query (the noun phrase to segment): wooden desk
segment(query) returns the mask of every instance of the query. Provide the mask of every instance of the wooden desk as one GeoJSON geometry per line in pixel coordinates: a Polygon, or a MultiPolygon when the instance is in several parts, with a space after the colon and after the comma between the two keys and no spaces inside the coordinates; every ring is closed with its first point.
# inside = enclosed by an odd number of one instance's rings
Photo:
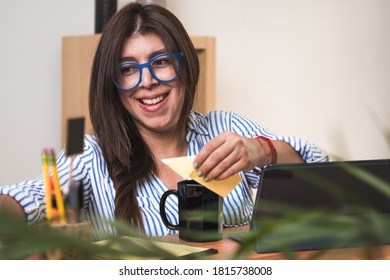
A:
{"type": "MultiPolygon", "coordinates": [[[[234,232],[248,231],[250,226],[243,226],[241,227],[225,228],[224,231],[225,238],[219,241],[205,242],[188,242],[179,239],[178,235],[172,235],[156,238],[156,240],[170,243],[187,245],[204,248],[210,248],[218,250],[218,253],[209,257],[211,259],[221,260],[228,259],[232,259],[240,245],[239,243],[230,239],[226,238],[226,234],[234,232]]],[[[390,260],[390,245],[377,247],[373,250],[374,254],[368,257],[363,254],[362,248],[348,248],[328,250],[319,256],[315,256],[320,252],[314,251],[306,251],[294,252],[295,257],[299,259],[314,259],[312,258],[330,260],[347,260],[370,259],[377,259],[390,260]]],[[[280,260],[287,259],[283,253],[271,253],[259,254],[252,252],[245,258],[252,260],[280,260]]]]}

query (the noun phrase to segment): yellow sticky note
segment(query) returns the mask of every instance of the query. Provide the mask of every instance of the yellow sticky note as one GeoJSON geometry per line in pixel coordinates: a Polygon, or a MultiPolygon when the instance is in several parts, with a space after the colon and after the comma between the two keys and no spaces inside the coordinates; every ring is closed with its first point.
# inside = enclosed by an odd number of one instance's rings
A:
{"type": "Polygon", "coordinates": [[[193,167],[193,163],[195,157],[181,157],[166,159],[161,160],[177,173],[184,178],[191,178],[200,184],[201,184],[210,190],[214,192],[222,197],[226,197],[241,181],[242,179],[239,175],[234,175],[230,177],[223,180],[214,180],[210,182],[206,182],[203,177],[197,177],[196,175],[197,171],[193,167]]]}
{"type": "Polygon", "coordinates": [[[162,160],[162,162],[169,166],[172,169],[182,177],[185,179],[189,177],[190,173],[194,170],[193,165],[193,161],[194,163],[195,156],[190,156],[192,157],[180,157],[165,159],[162,160]]]}
{"type": "Polygon", "coordinates": [[[196,174],[196,169],[192,171],[189,177],[191,178],[200,184],[201,184],[217,194],[222,197],[226,197],[241,181],[242,179],[239,175],[234,175],[223,180],[214,180],[210,182],[206,182],[203,177],[197,177],[196,174]]]}

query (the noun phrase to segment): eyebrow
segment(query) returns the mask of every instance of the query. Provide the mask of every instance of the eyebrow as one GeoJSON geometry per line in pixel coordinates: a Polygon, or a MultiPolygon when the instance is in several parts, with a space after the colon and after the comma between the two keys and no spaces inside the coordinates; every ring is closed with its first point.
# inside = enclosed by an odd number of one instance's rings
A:
{"type": "MultiPolygon", "coordinates": [[[[153,52],[148,55],[148,60],[149,60],[158,55],[165,53],[167,53],[167,51],[164,47],[164,49],[161,49],[153,52]]],[[[136,61],[135,57],[131,56],[120,57],[120,62],[126,62],[130,61],[134,62],[136,61]]]]}

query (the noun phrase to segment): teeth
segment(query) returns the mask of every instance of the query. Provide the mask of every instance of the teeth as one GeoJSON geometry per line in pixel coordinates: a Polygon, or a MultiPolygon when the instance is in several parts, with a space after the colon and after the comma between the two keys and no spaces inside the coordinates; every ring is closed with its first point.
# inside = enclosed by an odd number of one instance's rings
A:
{"type": "Polygon", "coordinates": [[[153,99],[144,99],[140,100],[142,101],[142,103],[149,105],[153,105],[158,103],[162,101],[163,99],[164,101],[165,96],[161,96],[153,99]]]}

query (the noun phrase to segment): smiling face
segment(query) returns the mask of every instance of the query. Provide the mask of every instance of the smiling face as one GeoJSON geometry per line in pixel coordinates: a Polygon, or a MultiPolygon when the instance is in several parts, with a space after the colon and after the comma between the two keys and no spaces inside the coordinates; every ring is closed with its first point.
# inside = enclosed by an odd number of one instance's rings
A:
{"type": "MultiPolygon", "coordinates": [[[[160,82],[153,78],[147,67],[142,68],[142,79],[139,85],[135,88],[131,90],[118,90],[121,102],[126,109],[133,118],[141,134],[170,134],[175,132],[180,116],[180,112],[184,102],[185,90],[179,79],[176,79],[170,82],[160,82]]],[[[122,61],[129,61],[141,64],[148,62],[155,56],[166,52],[163,42],[159,36],[151,34],[133,36],[125,41],[122,49],[121,58],[122,61]]]]}

